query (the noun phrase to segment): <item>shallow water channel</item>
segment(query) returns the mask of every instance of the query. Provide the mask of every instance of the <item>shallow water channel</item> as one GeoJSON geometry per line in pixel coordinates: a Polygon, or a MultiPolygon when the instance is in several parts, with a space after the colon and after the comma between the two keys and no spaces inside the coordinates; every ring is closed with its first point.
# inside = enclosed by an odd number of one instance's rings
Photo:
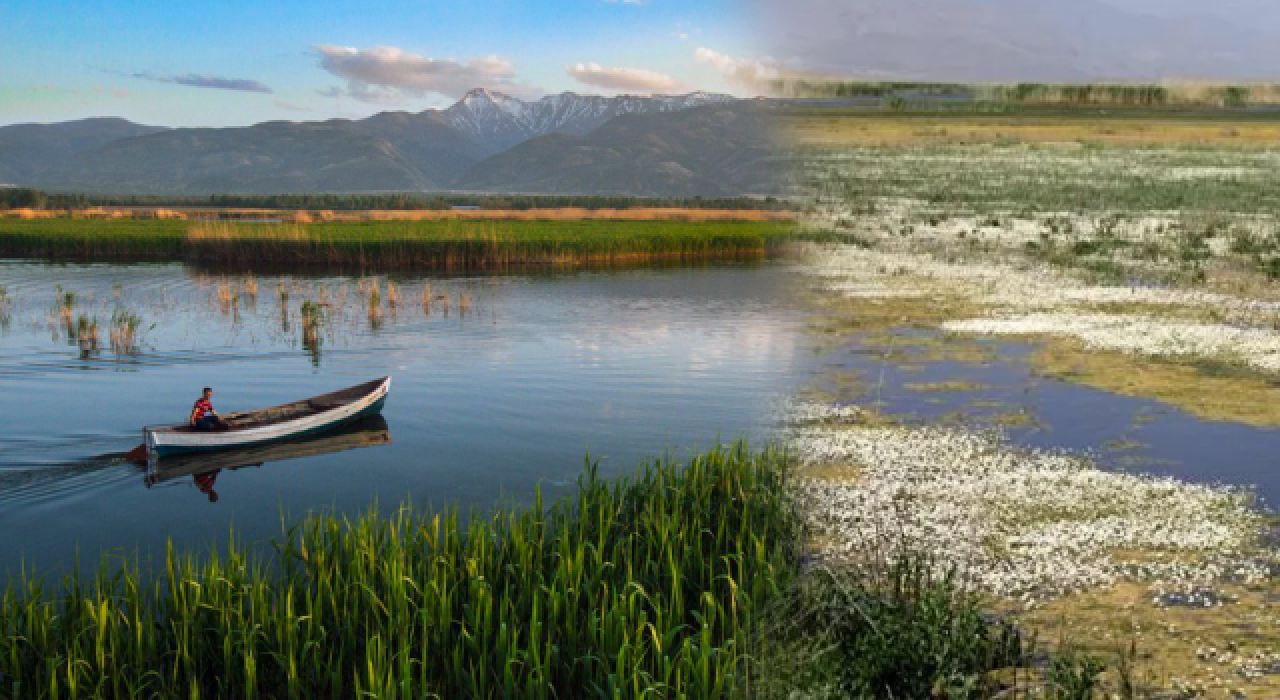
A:
{"type": "Polygon", "coordinates": [[[1270,511],[1280,504],[1280,429],[1222,421],[1208,421],[1166,403],[1117,394],[1039,375],[1031,358],[1038,348],[1037,342],[948,335],[936,331],[902,328],[889,333],[857,334],[822,355],[823,379],[814,384],[830,402],[875,407],[881,413],[911,424],[943,424],[1003,431],[1012,444],[1035,449],[1062,450],[1091,457],[1103,469],[1173,477],[1192,482],[1231,485],[1255,492],[1259,506],[1270,511]]]}
{"type": "Polygon", "coordinates": [[[771,426],[774,402],[796,385],[804,353],[803,314],[785,302],[789,267],[781,263],[461,278],[237,275],[203,272],[179,265],[55,265],[0,261],[0,281],[11,301],[0,339],[0,576],[22,564],[44,570],[66,567],[78,555],[91,566],[102,551],[162,556],[166,539],[192,547],[225,540],[231,527],[245,542],[261,541],[281,533],[281,519],[321,509],[353,516],[376,502],[385,513],[405,503],[487,508],[507,500],[527,502],[539,484],[548,499],[573,489],[588,453],[606,475],[631,473],[646,457],[687,453],[743,437],[762,442],[771,426]],[[142,425],[184,421],[202,386],[214,387],[213,405],[222,412],[269,406],[322,393],[385,375],[394,376],[384,420],[323,439],[212,463],[172,462],[156,471],[125,462],[120,454],[140,443],[142,425]],[[111,347],[111,314],[126,310],[143,320],[135,347],[111,347]],[[99,322],[97,350],[78,330],[81,313],[99,322]],[[310,333],[301,306],[308,301],[321,308],[310,333]],[[68,292],[75,294],[69,325],[62,312],[68,292]]]}

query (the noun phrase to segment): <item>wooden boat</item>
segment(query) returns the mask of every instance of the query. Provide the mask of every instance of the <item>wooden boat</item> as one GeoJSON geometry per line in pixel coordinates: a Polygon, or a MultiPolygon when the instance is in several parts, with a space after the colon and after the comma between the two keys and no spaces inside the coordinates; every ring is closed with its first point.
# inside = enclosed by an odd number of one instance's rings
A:
{"type": "Polygon", "coordinates": [[[230,449],[218,451],[182,454],[165,457],[152,456],[138,465],[146,467],[146,486],[151,486],[218,470],[234,470],[249,467],[260,467],[267,463],[322,455],[388,444],[392,441],[387,423],[379,414],[349,422],[322,434],[251,447],[230,449]]]}
{"type": "Polygon", "coordinates": [[[198,431],[189,424],[144,427],[144,442],[147,454],[159,456],[250,447],[322,432],[363,417],[380,413],[391,385],[391,377],[385,377],[342,390],[274,407],[222,416],[228,428],[212,431],[198,431]]]}

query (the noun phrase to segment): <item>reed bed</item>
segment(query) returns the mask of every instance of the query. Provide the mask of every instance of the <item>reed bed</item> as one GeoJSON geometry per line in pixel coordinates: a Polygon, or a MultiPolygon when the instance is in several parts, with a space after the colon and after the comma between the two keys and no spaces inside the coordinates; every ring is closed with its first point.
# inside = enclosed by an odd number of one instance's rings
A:
{"type": "Polygon", "coordinates": [[[51,217],[30,219],[0,218],[0,252],[1,256],[58,259],[102,259],[106,258],[147,260],[182,259],[185,233],[189,223],[175,220],[81,220],[51,217]]]}
{"type": "Polygon", "coordinates": [[[296,223],[310,223],[318,221],[431,221],[454,220],[537,220],[560,221],[597,220],[620,221],[790,221],[796,218],[796,212],[774,209],[725,209],[676,207],[637,207],[617,208],[549,207],[521,209],[431,209],[409,210],[375,209],[341,211],[325,210],[254,208],[194,208],[184,211],[163,208],[131,207],[94,207],[65,211],[39,210],[28,208],[0,209],[0,218],[37,219],[67,218],[71,219],[198,220],[232,221],[242,218],[272,217],[296,223]]]}
{"type": "Polygon", "coordinates": [[[251,303],[256,303],[259,289],[257,281],[252,273],[248,273],[241,281],[241,290],[242,294],[249,298],[251,303]]]}
{"type": "Polygon", "coordinates": [[[224,313],[228,311],[233,303],[238,300],[238,295],[233,290],[232,283],[224,278],[217,281],[215,291],[217,300],[224,313]]]}
{"type": "Polygon", "coordinates": [[[79,299],[77,294],[73,291],[65,290],[59,285],[56,290],[54,315],[61,318],[64,327],[70,329],[72,325],[74,310],[79,299]]]}
{"type": "Polygon", "coordinates": [[[78,346],[83,357],[97,352],[100,347],[99,325],[96,317],[81,312],[74,324],[68,323],[68,340],[74,345],[78,346]]]}
{"type": "Polygon", "coordinates": [[[788,221],[692,220],[664,219],[640,220],[536,219],[375,221],[310,223],[178,222],[170,220],[140,220],[0,219],[0,256],[63,259],[183,260],[198,263],[248,267],[271,265],[337,265],[395,269],[413,268],[486,269],[525,265],[640,262],[658,259],[715,258],[756,258],[775,253],[800,235],[788,221]]]}
{"type": "Polygon", "coordinates": [[[655,208],[639,207],[622,209],[604,208],[592,209],[576,207],[561,207],[518,210],[424,210],[420,211],[376,210],[365,212],[328,212],[330,220],[347,221],[372,221],[503,220],[544,221],[579,221],[588,220],[621,221],[791,221],[796,219],[795,212],[771,210],[672,208],[655,208]]]}
{"type": "Polygon", "coordinates": [[[502,509],[490,517],[460,517],[455,509],[426,515],[405,507],[385,518],[372,513],[351,521],[317,515],[294,525],[276,541],[272,557],[234,541],[206,555],[169,550],[156,579],[145,577],[136,562],[113,572],[104,565],[90,581],[71,575],[55,588],[33,577],[12,582],[0,599],[0,692],[25,698],[128,697],[262,697],[497,698],[647,697],[726,698],[751,696],[761,645],[759,615],[793,579],[797,520],[784,491],[788,458],[773,448],[754,453],[741,444],[697,456],[682,465],[670,459],[647,464],[636,479],[609,484],[589,465],[574,495],[545,508],[540,496],[530,509],[502,509]]]}
{"type": "Polygon", "coordinates": [[[0,284],[0,326],[7,326],[10,321],[12,310],[15,305],[15,299],[10,295],[6,286],[0,284]]]}
{"type": "Polygon", "coordinates": [[[563,221],[475,222],[427,221],[313,225],[281,224],[194,224],[186,238],[186,256],[188,260],[237,265],[250,263],[301,264],[353,264],[377,268],[423,267],[452,269],[493,268],[529,264],[565,264],[690,257],[756,257],[765,255],[787,235],[788,227],[768,222],[615,222],[563,221]]]}
{"type": "Polygon", "coordinates": [[[118,355],[129,354],[137,354],[142,333],[142,318],[135,313],[116,309],[112,314],[110,321],[109,341],[113,352],[118,355]]]}
{"type": "MultiPolygon", "coordinates": [[[[302,341],[305,348],[314,360],[318,360],[322,341],[322,331],[324,324],[328,322],[330,314],[328,304],[321,302],[317,303],[310,300],[305,300],[298,309],[302,325],[302,341]]],[[[287,314],[287,306],[284,312],[287,314]]]]}

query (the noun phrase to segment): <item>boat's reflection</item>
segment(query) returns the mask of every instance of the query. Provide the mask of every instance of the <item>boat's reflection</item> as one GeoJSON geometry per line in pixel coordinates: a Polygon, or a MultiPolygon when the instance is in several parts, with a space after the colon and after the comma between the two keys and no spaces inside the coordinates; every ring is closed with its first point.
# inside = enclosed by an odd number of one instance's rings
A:
{"type": "Polygon", "coordinates": [[[150,487],[175,482],[189,477],[200,491],[212,502],[218,501],[216,482],[223,470],[235,470],[248,467],[260,467],[269,462],[277,462],[387,444],[392,442],[388,426],[382,415],[374,415],[315,436],[254,447],[196,454],[149,458],[147,465],[146,486],[150,487]]]}

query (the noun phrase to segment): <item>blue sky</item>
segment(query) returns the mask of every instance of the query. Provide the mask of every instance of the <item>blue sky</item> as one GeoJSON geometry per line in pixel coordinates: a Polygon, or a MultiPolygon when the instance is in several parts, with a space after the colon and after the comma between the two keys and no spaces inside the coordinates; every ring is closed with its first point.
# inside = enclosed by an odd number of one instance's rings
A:
{"type": "Polygon", "coordinates": [[[700,89],[749,94],[753,91],[734,71],[759,55],[746,22],[733,0],[453,0],[372,0],[341,2],[330,0],[230,0],[207,3],[183,3],[154,0],[48,0],[37,2],[2,0],[0,16],[0,124],[59,121],[94,116],[121,116],[138,122],[171,126],[241,125],[273,119],[309,120],[363,116],[389,109],[418,110],[450,104],[468,87],[494,87],[528,98],[567,90],[596,94],[678,92],[700,89]]]}

